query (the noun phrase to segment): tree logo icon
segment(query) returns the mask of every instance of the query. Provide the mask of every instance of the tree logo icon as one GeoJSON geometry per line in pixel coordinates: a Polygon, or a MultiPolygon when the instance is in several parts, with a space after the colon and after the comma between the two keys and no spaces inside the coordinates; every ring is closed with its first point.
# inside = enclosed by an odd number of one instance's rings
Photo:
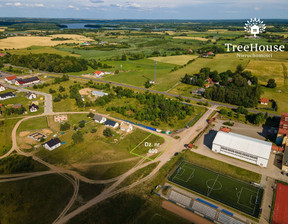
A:
{"type": "Polygon", "coordinates": [[[264,23],[259,19],[256,18],[252,19],[252,17],[249,21],[248,19],[247,22],[244,27],[245,31],[250,33],[254,35],[254,38],[258,37],[257,36],[257,34],[265,32],[266,27],[264,23]]]}

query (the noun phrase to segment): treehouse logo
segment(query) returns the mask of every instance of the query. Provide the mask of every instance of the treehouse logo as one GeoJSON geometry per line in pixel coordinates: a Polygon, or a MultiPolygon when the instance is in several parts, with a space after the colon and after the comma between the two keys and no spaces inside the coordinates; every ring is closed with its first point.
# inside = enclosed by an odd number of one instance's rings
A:
{"type": "Polygon", "coordinates": [[[248,19],[246,24],[245,22],[244,30],[247,32],[249,32],[254,35],[254,38],[258,37],[256,36],[257,34],[265,32],[266,27],[264,23],[259,19],[254,18],[253,20],[252,17],[249,21],[248,19]]]}
{"type": "MultiPolygon", "coordinates": [[[[247,37],[249,38],[254,42],[246,45],[238,45],[230,43],[225,43],[226,51],[229,52],[261,52],[265,53],[276,52],[284,52],[285,50],[285,46],[283,45],[260,45],[257,43],[255,43],[259,38],[258,34],[263,33],[264,33],[266,29],[266,24],[265,26],[264,22],[259,19],[256,18],[252,19],[252,18],[246,22],[244,28],[245,31],[252,34],[254,36],[252,37],[247,37]]],[[[272,57],[272,54],[256,54],[252,53],[254,54],[237,54],[238,57],[272,57]]]]}

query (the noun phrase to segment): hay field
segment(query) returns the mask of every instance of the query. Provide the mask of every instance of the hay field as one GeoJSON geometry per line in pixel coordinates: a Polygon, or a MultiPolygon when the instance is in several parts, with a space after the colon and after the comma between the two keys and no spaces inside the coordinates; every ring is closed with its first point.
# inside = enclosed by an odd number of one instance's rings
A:
{"type": "Polygon", "coordinates": [[[211,39],[200,37],[185,36],[174,36],[173,39],[177,39],[192,40],[206,41],[211,40],[213,42],[217,41],[215,39],[211,39]]]}
{"type": "Polygon", "coordinates": [[[152,57],[148,59],[155,60],[158,62],[166,63],[171,64],[179,65],[183,65],[185,64],[190,60],[197,58],[197,56],[195,55],[179,55],[175,56],[161,57],[152,57]]]}
{"type": "Polygon", "coordinates": [[[81,43],[87,41],[93,41],[93,40],[84,36],[78,35],[63,34],[59,35],[53,35],[45,37],[35,36],[24,36],[10,37],[5,39],[1,39],[0,42],[0,49],[20,49],[29,47],[34,46],[54,46],[59,44],[68,43],[81,43]],[[72,40],[58,41],[54,41],[50,40],[58,37],[69,38],[73,39],[72,40]]]}

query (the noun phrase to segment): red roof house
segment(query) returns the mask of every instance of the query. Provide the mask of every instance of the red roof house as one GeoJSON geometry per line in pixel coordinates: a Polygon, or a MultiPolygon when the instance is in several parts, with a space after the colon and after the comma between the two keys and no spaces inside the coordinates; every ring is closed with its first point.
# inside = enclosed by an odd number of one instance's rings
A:
{"type": "Polygon", "coordinates": [[[226,132],[226,133],[230,133],[231,129],[230,128],[222,127],[222,129],[221,127],[219,131],[226,132]]]}
{"type": "Polygon", "coordinates": [[[211,51],[207,52],[209,53],[205,53],[209,56],[210,54],[210,56],[215,54],[211,51]]]}
{"type": "Polygon", "coordinates": [[[264,105],[268,105],[269,101],[269,99],[265,98],[260,98],[260,103],[264,105]]]}
{"type": "Polygon", "coordinates": [[[18,78],[16,77],[18,76],[13,75],[11,76],[9,76],[5,78],[5,79],[10,81],[18,78]]]}

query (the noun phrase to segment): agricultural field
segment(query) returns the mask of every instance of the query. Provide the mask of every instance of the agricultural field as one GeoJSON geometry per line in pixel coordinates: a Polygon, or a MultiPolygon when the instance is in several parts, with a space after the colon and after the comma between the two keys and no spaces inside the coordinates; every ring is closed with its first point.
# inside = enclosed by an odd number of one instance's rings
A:
{"type": "Polygon", "coordinates": [[[231,207],[241,211],[256,218],[259,218],[262,199],[264,190],[256,186],[250,184],[246,182],[242,182],[238,180],[215,172],[210,170],[205,169],[188,162],[184,161],[176,168],[175,172],[167,179],[170,181],[184,187],[220,202],[231,207]]]}
{"type": "Polygon", "coordinates": [[[195,55],[177,55],[175,56],[158,57],[154,57],[150,58],[149,59],[159,62],[163,63],[179,65],[183,65],[187,63],[187,62],[196,58],[198,57],[195,55]]]}
{"type": "Polygon", "coordinates": [[[92,39],[79,35],[62,34],[60,35],[54,35],[42,37],[43,36],[25,36],[9,37],[5,39],[1,39],[0,42],[0,49],[20,49],[27,48],[33,46],[55,46],[59,44],[68,43],[82,43],[86,41],[93,41],[92,39]],[[58,38],[56,37],[69,38],[69,40],[59,41],[52,41],[53,38],[58,38]]]}

